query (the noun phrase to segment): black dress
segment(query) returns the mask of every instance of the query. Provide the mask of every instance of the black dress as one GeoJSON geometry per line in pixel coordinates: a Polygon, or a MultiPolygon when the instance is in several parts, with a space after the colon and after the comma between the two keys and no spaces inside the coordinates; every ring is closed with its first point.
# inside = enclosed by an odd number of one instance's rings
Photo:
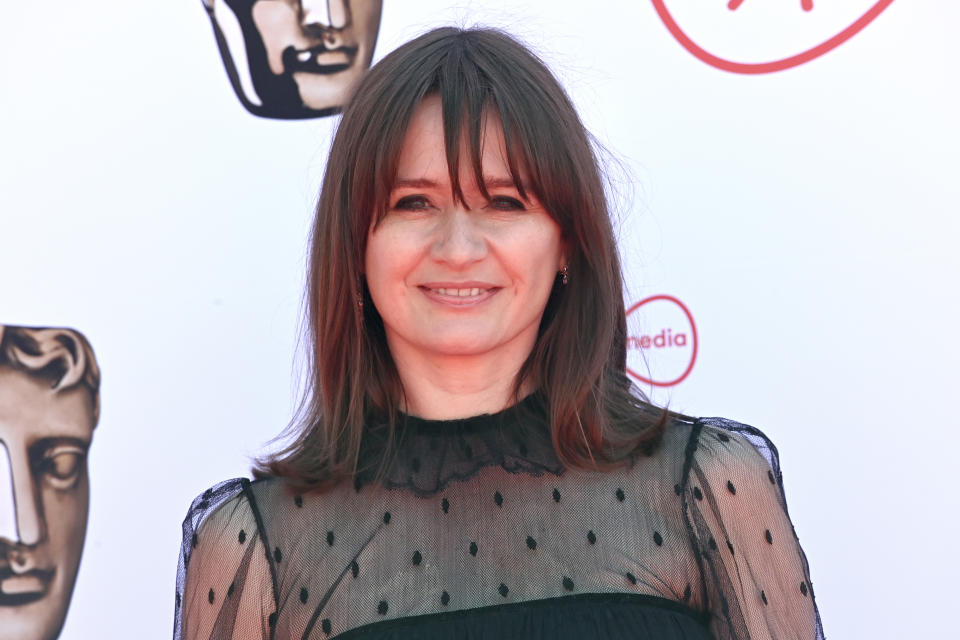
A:
{"type": "MultiPolygon", "coordinates": [[[[282,478],[225,481],[195,499],[185,520],[177,579],[174,639],[375,639],[426,638],[489,639],[646,638],[667,639],[823,639],[807,565],[787,513],[775,447],[760,431],[725,419],[674,420],[653,454],[638,458],[631,467],[603,473],[564,469],[554,454],[542,402],[535,395],[500,413],[447,422],[407,418],[400,432],[397,460],[381,485],[363,477],[316,496],[292,494],[282,478]]],[[[365,442],[361,460],[380,454],[382,444],[372,435],[365,442]]]]}

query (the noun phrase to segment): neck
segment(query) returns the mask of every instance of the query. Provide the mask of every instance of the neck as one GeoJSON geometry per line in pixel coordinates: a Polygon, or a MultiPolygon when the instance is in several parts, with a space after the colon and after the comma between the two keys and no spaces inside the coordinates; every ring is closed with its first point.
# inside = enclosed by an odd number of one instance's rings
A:
{"type": "MultiPolygon", "coordinates": [[[[398,340],[389,340],[391,354],[395,362],[404,390],[406,405],[400,408],[406,413],[430,420],[441,420],[461,418],[500,411],[514,404],[518,399],[514,394],[516,376],[534,344],[505,345],[495,353],[460,355],[426,353],[398,340]]],[[[532,391],[526,384],[521,387],[520,399],[532,391]]]]}

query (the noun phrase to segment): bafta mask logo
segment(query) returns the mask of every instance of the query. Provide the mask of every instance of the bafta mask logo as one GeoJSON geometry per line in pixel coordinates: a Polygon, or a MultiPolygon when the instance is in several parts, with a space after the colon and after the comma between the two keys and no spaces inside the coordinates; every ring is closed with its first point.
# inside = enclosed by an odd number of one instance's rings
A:
{"type": "Polygon", "coordinates": [[[88,341],[74,330],[7,326],[0,324],[0,640],[53,640],[59,636],[68,609],[82,553],[88,514],[89,490],[86,456],[99,415],[99,369],[88,341]]]}
{"type": "Polygon", "coordinates": [[[382,0],[202,0],[211,21],[218,48],[232,86],[242,105],[254,115],[279,119],[297,119],[321,117],[340,112],[356,84],[371,64],[381,18],[382,0]]]}

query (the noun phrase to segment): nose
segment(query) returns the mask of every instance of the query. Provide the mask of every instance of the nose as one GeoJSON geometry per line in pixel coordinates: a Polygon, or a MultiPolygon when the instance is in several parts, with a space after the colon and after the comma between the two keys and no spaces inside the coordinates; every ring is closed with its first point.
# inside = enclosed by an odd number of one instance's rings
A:
{"type": "Polygon", "coordinates": [[[23,546],[34,546],[42,540],[44,533],[39,500],[26,452],[19,453],[15,451],[11,454],[5,443],[0,442],[0,481],[0,539],[5,539],[23,546]]]}
{"type": "Polygon", "coordinates": [[[443,215],[438,225],[436,237],[431,247],[431,255],[433,259],[455,268],[461,268],[481,260],[486,257],[488,249],[487,242],[478,221],[472,213],[461,204],[453,208],[443,215]]]}
{"type": "Polygon", "coordinates": [[[349,0],[300,0],[302,26],[309,28],[338,29],[344,29],[350,22],[349,0]]]}

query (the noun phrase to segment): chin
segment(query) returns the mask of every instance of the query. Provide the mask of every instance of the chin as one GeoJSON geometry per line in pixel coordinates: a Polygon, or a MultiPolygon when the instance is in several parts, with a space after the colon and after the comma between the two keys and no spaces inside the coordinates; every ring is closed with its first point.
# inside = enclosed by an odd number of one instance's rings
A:
{"type": "Polygon", "coordinates": [[[491,341],[483,341],[477,340],[475,336],[466,337],[458,336],[438,340],[436,336],[431,336],[433,338],[423,343],[429,350],[441,355],[448,356],[467,356],[478,355],[486,353],[493,349],[496,345],[491,341]]]}

